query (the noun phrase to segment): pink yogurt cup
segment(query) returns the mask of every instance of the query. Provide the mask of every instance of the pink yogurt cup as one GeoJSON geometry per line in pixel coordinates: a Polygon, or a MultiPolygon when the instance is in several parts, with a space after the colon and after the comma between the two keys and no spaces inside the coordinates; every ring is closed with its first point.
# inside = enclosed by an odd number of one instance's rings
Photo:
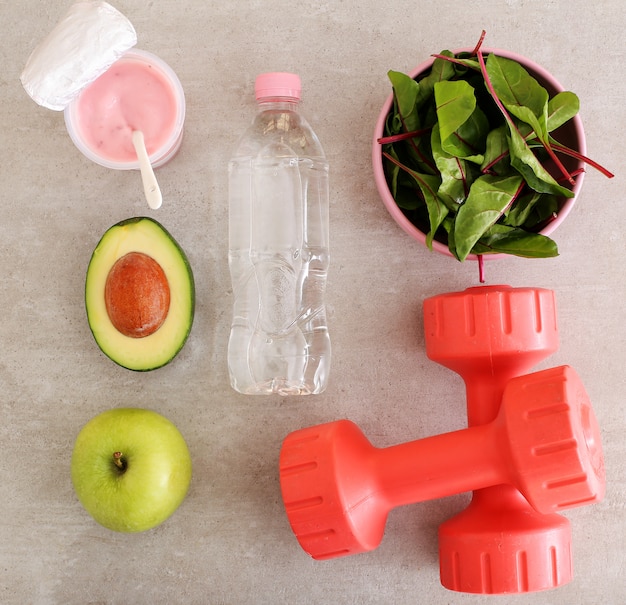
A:
{"type": "MultiPolygon", "coordinates": [[[[384,134],[386,119],[393,106],[393,92],[385,101],[376,123],[372,147],[372,160],[375,182],[383,203],[392,217],[403,230],[417,241],[425,244],[426,234],[411,222],[396,203],[388,186],[383,163],[382,146],[378,141],[384,134]]],[[[498,49],[482,49],[483,54],[495,54],[519,62],[548,91],[550,98],[564,89],[557,79],[544,68],[531,60],[516,53],[498,49]]],[[[560,142],[584,155],[586,151],[586,144],[583,127],[579,114],[570,120],[556,131],[555,138],[560,142]]],[[[573,187],[574,197],[562,199],[556,218],[539,232],[547,237],[563,222],[571,210],[579,194],[585,173],[581,171],[573,187]]],[[[419,65],[407,75],[418,80],[430,70],[434,61],[434,56],[419,65]]],[[[570,172],[584,167],[584,162],[565,157],[562,162],[570,172]]],[[[453,257],[446,243],[435,239],[432,243],[433,249],[448,256],[453,257]]],[[[500,259],[509,256],[503,253],[481,255],[485,259],[500,259]]],[[[455,55],[464,52],[471,52],[474,48],[463,48],[453,51],[455,55]]],[[[466,260],[478,260],[478,256],[470,253],[466,260]]]]}
{"type": "Polygon", "coordinates": [[[154,168],[161,166],[172,159],[179,149],[182,142],[186,106],[183,88],[174,71],[160,58],[146,51],[131,49],[93,82],[83,89],[64,111],[65,122],[69,134],[76,147],[90,160],[108,168],[123,170],[139,169],[139,163],[132,142],[132,132],[140,129],[143,133],[149,159],[154,168]]]}

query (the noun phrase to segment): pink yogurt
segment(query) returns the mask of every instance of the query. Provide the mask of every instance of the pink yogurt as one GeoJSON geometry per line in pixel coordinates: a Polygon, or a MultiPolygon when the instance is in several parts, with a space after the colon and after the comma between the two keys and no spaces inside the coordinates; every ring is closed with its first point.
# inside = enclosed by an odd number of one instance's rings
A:
{"type": "Polygon", "coordinates": [[[142,130],[150,161],[155,168],[162,165],[174,156],[181,144],[185,109],[184,93],[179,80],[170,67],[157,57],[144,51],[133,49],[128,52],[81,92],[65,111],[65,119],[69,134],[77,147],[90,159],[106,167],[118,169],[138,169],[139,165],[132,141],[133,130],[142,130]]]}

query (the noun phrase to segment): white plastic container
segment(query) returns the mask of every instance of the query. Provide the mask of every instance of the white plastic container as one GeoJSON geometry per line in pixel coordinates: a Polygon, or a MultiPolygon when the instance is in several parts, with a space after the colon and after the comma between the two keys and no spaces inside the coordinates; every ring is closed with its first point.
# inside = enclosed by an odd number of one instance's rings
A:
{"type": "Polygon", "coordinates": [[[231,385],[236,391],[247,394],[305,395],[321,393],[327,386],[331,355],[325,303],[326,280],[329,263],[329,167],[319,140],[299,110],[300,79],[296,74],[270,73],[259,75],[255,87],[259,112],[239,143],[229,163],[229,262],[233,291],[233,316],[228,349],[228,363],[231,385]]]}
{"type": "Polygon", "coordinates": [[[173,70],[160,58],[150,53],[133,48],[137,41],[135,29],[125,16],[107,2],[91,0],[75,2],[46,38],[33,50],[21,75],[21,81],[30,97],[40,105],[56,111],[63,111],[68,132],[76,147],[89,159],[108,168],[123,170],[139,168],[139,162],[132,141],[132,131],[141,131],[152,167],[161,166],[173,157],[181,146],[185,113],[185,99],[182,85],[173,70]]]}
{"type": "Polygon", "coordinates": [[[139,169],[139,164],[132,142],[132,130],[141,130],[144,134],[149,159],[152,166],[156,168],[168,162],[177,152],[182,142],[185,113],[185,100],[183,88],[176,74],[162,59],[151,53],[136,48],[128,51],[93,82],[81,91],[64,110],[65,123],[69,134],[76,147],[89,159],[103,166],[117,170],[139,169]]]}

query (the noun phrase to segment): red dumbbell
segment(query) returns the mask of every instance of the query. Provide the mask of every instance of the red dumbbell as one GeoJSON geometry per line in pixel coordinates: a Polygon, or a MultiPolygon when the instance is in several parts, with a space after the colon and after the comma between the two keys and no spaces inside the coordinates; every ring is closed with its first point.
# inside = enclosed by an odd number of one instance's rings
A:
{"type": "MultiPolygon", "coordinates": [[[[551,290],[486,286],[434,297],[424,301],[426,351],[429,358],[457,372],[466,384],[468,425],[474,427],[489,423],[497,415],[505,386],[511,378],[522,374],[558,348],[555,297],[551,290]]],[[[552,588],[566,583],[572,578],[571,532],[569,520],[557,514],[544,515],[536,512],[518,490],[509,483],[475,491],[469,507],[457,516],[442,524],[439,531],[440,571],[442,585],[453,590],[476,593],[507,593],[528,592],[552,588]]],[[[599,435],[594,421],[582,419],[586,445],[595,452],[590,460],[598,481],[597,499],[602,497],[604,486],[604,470],[599,435]]],[[[573,486],[586,480],[580,474],[563,475],[558,487],[573,486]]],[[[547,421],[544,428],[547,435],[555,427],[547,421]]],[[[532,454],[540,458],[545,450],[538,448],[532,454]]],[[[584,387],[577,385],[581,394],[584,387]]]]}
{"type": "Polygon", "coordinates": [[[538,511],[547,512],[594,502],[603,494],[603,482],[597,471],[601,457],[597,424],[580,380],[571,368],[564,366],[511,380],[506,386],[499,414],[491,423],[383,449],[373,447],[354,423],[345,420],[296,431],[285,438],[280,457],[280,476],[283,499],[290,523],[303,549],[317,560],[372,550],[380,543],[389,511],[394,507],[504,483],[514,483],[538,511]]]}
{"type": "Polygon", "coordinates": [[[536,288],[513,288],[506,286],[479,286],[458,292],[439,295],[425,300],[423,307],[426,353],[430,359],[453,370],[463,378],[466,387],[468,426],[489,422],[498,415],[503,389],[511,378],[526,374],[537,364],[558,350],[559,343],[555,297],[551,290],[536,288]]]}

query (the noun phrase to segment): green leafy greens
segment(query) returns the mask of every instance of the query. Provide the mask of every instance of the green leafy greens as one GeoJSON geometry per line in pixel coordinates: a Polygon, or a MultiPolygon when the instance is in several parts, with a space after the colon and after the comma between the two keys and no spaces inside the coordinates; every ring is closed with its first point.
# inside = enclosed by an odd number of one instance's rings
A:
{"type": "Polygon", "coordinates": [[[436,55],[431,70],[418,81],[398,71],[388,71],[394,94],[394,106],[387,119],[384,136],[378,140],[383,146],[385,173],[395,201],[410,220],[427,235],[426,244],[431,248],[434,239],[445,242],[454,256],[462,262],[470,254],[506,253],[524,257],[549,257],[558,255],[557,243],[538,232],[555,217],[563,198],[573,198],[572,186],[579,171],[570,173],[556,153],[593,165],[609,177],[614,176],[601,166],[555,140],[552,133],[579,112],[579,99],[574,93],[566,91],[552,96],[519,62],[491,53],[485,57],[480,50],[482,37],[474,51],[456,56],[448,50],[436,55]]]}

